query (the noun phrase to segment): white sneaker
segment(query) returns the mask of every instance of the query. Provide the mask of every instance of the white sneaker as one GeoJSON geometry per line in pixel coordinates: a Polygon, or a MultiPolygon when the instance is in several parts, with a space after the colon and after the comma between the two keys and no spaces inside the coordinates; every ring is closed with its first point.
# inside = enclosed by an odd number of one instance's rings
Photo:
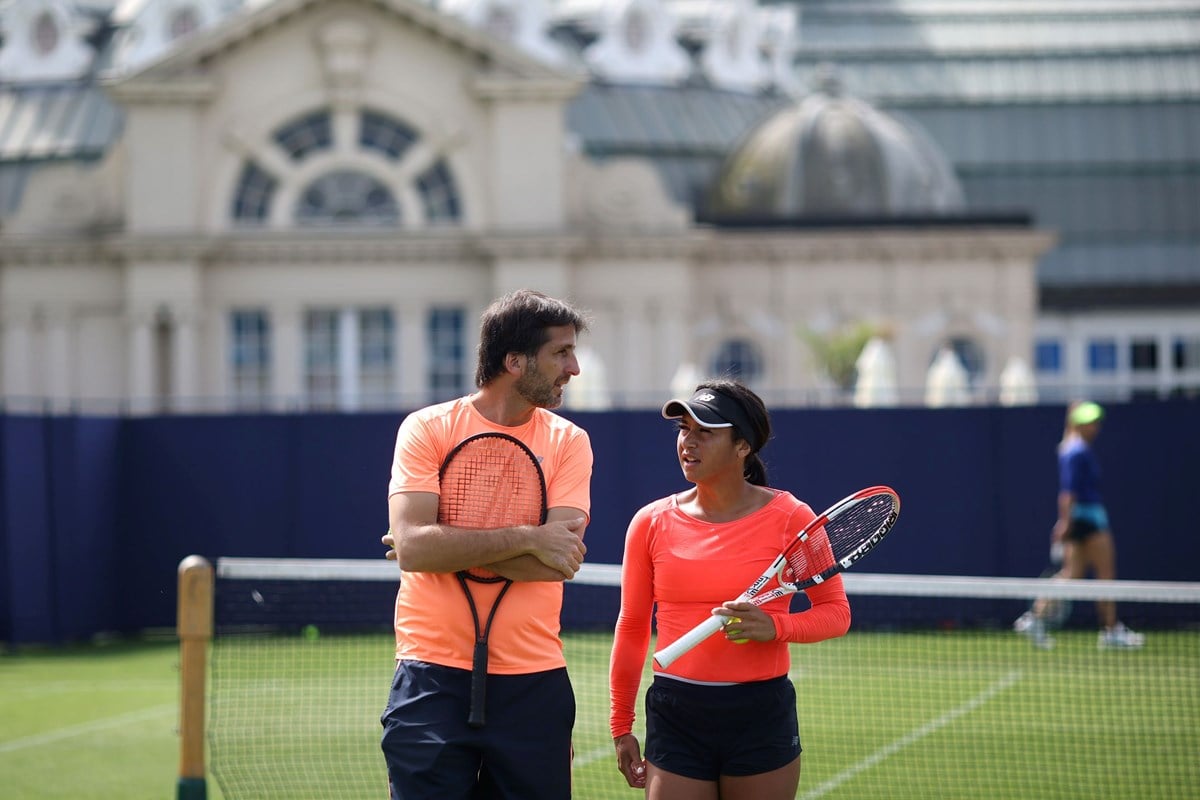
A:
{"type": "Polygon", "coordinates": [[[1012,627],[1015,632],[1024,633],[1031,627],[1035,620],[1033,612],[1031,610],[1024,613],[1014,621],[1012,627]]]}
{"type": "Polygon", "coordinates": [[[1111,628],[1100,632],[1098,639],[1098,648],[1103,649],[1133,649],[1143,647],[1145,640],[1145,635],[1128,629],[1122,622],[1118,622],[1111,628]]]}
{"type": "Polygon", "coordinates": [[[1028,638],[1033,646],[1039,649],[1048,650],[1054,647],[1055,641],[1047,632],[1044,622],[1035,616],[1030,611],[1014,622],[1014,630],[1028,638]]]}

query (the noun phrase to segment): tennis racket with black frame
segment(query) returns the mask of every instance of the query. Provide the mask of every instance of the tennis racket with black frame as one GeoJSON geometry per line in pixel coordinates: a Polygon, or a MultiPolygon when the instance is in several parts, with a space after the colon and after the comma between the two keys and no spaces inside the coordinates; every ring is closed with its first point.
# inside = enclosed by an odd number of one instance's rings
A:
{"type": "MultiPolygon", "coordinates": [[[[493,529],[524,525],[542,525],[546,520],[548,510],[545,478],[536,456],[519,440],[507,434],[496,432],[486,432],[466,438],[448,454],[439,471],[440,487],[438,522],[449,526],[474,529],[493,529]]],[[[455,572],[467,598],[474,626],[474,641],[468,724],[477,728],[486,724],[486,684],[488,665],[488,638],[500,603],[513,582],[483,567],[455,572]],[[472,585],[503,583],[482,624],[472,585]]]]}
{"type": "MultiPolygon", "coordinates": [[[[849,568],[877,546],[891,530],[898,518],[900,503],[897,493],[887,486],[876,486],[863,489],[839,501],[808,523],[762,574],[734,602],[749,602],[758,606],[818,584],[849,568]],[[774,589],[763,591],[773,579],[778,584],[774,589]]],[[[672,643],[654,654],[654,659],[661,668],[665,668],[722,628],[728,618],[714,614],[672,643]]]]}

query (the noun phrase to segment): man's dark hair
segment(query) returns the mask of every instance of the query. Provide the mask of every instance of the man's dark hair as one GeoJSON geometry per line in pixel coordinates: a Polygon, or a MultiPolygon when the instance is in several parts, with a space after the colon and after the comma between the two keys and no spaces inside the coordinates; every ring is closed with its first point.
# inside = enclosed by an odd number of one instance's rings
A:
{"type": "Polygon", "coordinates": [[[515,291],[497,299],[482,314],[475,381],[477,387],[483,387],[504,372],[504,362],[507,355],[514,352],[533,357],[549,337],[546,328],[571,325],[579,333],[587,330],[587,320],[583,313],[566,302],[552,298],[538,291],[525,289],[515,291]]]}

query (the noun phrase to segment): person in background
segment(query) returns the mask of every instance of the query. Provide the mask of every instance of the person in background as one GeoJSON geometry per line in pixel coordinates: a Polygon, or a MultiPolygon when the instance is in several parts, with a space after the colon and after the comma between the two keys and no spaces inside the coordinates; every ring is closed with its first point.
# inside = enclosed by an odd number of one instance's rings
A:
{"type": "Polygon", "coordinates": [[[575,338],[587,327],[584,315],[570,304],[524,289],[499,298],[482,315],[475,394],[413,412],[399,425],[389,487],[389,532],[382,539],[402,571],[395,612],[397,666],[382,723],[382,745],[392,798],[454,800],[505,798],[512,800],[564,800],[571,795],[571,735],[575,717],[575,697],[566,670],[559,630],[564,581],[574,577],[586,554],[583,538],[589,512],[593,455],[587,432],[550,410],[561,405],[565,385],[579,372],[575,338]],[[545,476],[548,511],[545,524],[489,530],[455,528],[438,522],[440,465],[455,446],[473,435],[495,431],[521,439],[539,459],[545,476]],[[467,724],[474,636],[471,613],[454,573],[481,566],[514,581],[501,602],[490,637],[486,725],[476,729],[467,724]]]}
{"type": "Polygon", "coordinates": [[[816,516],[809,506],[789,493],[769,487],[760,452],[771,436],[770,418],[761,398],[737,381],[718,380],[701,383],[690,400],[670,400],[661,411],[665,418],[678,420],[677,455],[684,477],[693,487],[643,506],[634,516],[627,530],[621,580],[621,605],[610,662],[611,726],[619,768],[630,787],[644,788],[649,799],[781,800],[794,798],[800,775],[800,746],[795,689],[789,677],[789,642],[816,642],[845,634],[850,625],[850,610],[841,575],[805,591],[812,607],[792,614],[787,596],[758,608],[746,602],[730,602],[766,568],[799,530],[816,516]],[[665,669],[658,668],[647,692],[645,760],[633,731],[634,707],[651,635],[651,616],[655,608],[659,646],[666,646],[714,613],[730,618],[722,635],[713,636],[665,669]]]}
{"type": "MultiPolygon", "coordinates": [[[[1100,432],[1105,410],[1097,403],[1089,401],[1075,401],[1068,406],[1063,437],[1058,446],[1059,485],[1057,518],[1052,533],[1052,547],[1061,546],[1062,566],[1055,579],[1077,579],[1085,577],[1090,570],[1096,579],[1113,581],[1116,577],[1116,548],[1102,494],[1100,465],[1093,446],[1100,432]]],[[[1141,648],[1144,644],[1145,636],[1128,628],[1118,619],[1115,602],[1101,599],[1096,605],[1101,628],[1098,639],[1099,648],[1141,648]]],[[[1054,641],[1046,629],[1048,601],[1040,600],[1014,623],[1014,629],[1028,637],[1035,646],[1044,649],[1053,648],[1054,641]]]]}

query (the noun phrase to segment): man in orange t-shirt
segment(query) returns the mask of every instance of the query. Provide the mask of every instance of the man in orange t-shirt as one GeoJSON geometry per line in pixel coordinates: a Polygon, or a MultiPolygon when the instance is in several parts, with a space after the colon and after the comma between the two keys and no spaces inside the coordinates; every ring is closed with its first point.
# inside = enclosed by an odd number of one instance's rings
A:
{"type": "MultiPolygon", "coordinates": [[[[570,744],[576,704],[559,639],[562,583],[577,573],[587,550],[582,541],[590,509],[591,446],[586,431],[548,410],[561,405],[564,385],[580,371],[575,351],[577,335],[587,328],[583,314],[567,303],[524,289],[497,300],[482,315],[476,394],[412,412],[399,427],[389,486],[389,535],[384,537],[403,571],[395,609],[397,668],[383,722],[382,741],[392,798],[508,798],[558,800],[570,797],[570,744]],[[438,523],[439,470],[448,453],[466,438],[484,432],[502,432],[521,440],[539,460],[546,482],[548,512],[545,523],[478,531],[438,523]],[[476,728],[467,724],[475,630],[468,604],[454,573],[481,566],[514,581],[500,602],[489,635],[486,726],[476,728]]],[[[485,615],[500,585],[472,583],[476,607],[485,615]]]]}

